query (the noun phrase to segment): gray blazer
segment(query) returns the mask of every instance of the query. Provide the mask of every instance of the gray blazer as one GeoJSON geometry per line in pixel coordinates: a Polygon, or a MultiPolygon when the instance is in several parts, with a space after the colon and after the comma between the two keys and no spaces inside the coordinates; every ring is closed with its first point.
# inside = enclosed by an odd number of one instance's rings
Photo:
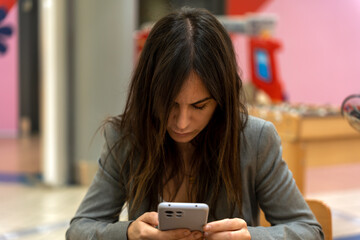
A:
{"type": "MultiPolygon", "coordinates": [[[[247,223],[252,239],[324,239],[322,230],[298,189],[286,164],[282,159],[282,151],[280,139],[272,123],[250,116],[244,133],[245,139],[240,147],[243,194],[243,203],[242,208],[243,218],[247,223]],[[263,210],[272,227],[259,227],[259,207],[263,210]]],[[[126,176],[120,176],[118,164],[112,156],[108,157],[104,165],[104,160],[109,152],[109,148],[116,140],[118,136],[114,130],[108,128],[104,131],[107,142],[103,150],[99,162],[99,168],[88,191],[71,223],[66,235],[66,240],[99,239],[113,240],[118,239],[127,239],[127,229],[130,223],[148,210],[148,201],[144,202],[134,215],[129,217],[129,221],[119,221],[119,215],[125,202],[125,187],[118,182],[126,182],[126,176]],[[119,181],[121,177],[123,181],[119,181]]],[[[240,217],[236,208],[231,215],[230,207],[227,202],[225,189],[219,196],[216,208],[216,215],[219,219],[240,217]]],[[[210,217],[209,222],[217,219],[210,217]]],[[[120,155],[118,159],[123,159],[120,155]]]]}

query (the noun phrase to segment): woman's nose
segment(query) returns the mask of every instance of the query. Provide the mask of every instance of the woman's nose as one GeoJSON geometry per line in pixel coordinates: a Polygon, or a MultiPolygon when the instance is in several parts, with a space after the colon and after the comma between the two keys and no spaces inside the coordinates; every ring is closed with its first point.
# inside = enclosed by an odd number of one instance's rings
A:
{"type": "Polygon", "coordinates": [[[177,111],[176,122],[176,127],[180,130],[186,129],[189,125],[190,121],[190,114],[187,109],[183,108],[179,108],[178,113],[177,111]]]}

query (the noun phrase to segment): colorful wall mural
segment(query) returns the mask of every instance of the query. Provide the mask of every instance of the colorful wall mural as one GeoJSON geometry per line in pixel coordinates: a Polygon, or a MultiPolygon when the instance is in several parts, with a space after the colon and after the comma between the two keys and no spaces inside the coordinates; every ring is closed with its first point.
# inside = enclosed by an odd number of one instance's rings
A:
{"type": "Polygon", "coordinates": [[[18,13],[16,0],[0,0],[0,137],[15,137],[18,133],[18,32],[18,13]]]}

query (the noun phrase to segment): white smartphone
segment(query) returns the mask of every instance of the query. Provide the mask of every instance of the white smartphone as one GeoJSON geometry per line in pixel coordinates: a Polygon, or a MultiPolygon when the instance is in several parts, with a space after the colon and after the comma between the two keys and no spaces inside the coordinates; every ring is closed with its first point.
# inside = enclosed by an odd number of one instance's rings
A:
{"type": "Polygon", "coordinates": [[[189,203],[167,202],[163,202],[158,205],[159,230],[169,230],[174,229],[185,228],[193,231],[195,230],[202,231],[203,227],[207,222],[209,209],[208,205],[204,203],[189,203]]]}

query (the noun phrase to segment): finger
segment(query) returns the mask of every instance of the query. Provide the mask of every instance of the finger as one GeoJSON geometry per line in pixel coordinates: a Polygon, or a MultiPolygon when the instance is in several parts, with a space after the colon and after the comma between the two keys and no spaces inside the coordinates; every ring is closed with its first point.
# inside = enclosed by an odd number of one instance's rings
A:
{"type": "Polygon", "coordinates": [[[184,237],[182,237],[180,236],[182,235],[178,235],[177,234],[176,239],[181,240],[203,240],[204,238],[204,236],[202,232],[198,231],[192,231],[188,236],[186,233],[184,237]],[[178,238],[179,236],[182,238],[178,238]]]}
{"type": "Polygon", "coordinates": [[[237,231],[229,231],[210,233],[205,233],[205,236],[207,240],[220,240],[218,239],[225,240],[250,240],[251,238],[249,231],[245,228],[237,231]]]}
{"type": "Polygon", "coordinates": [[[157,239],[172,240],[191,240],[195,239],[193,238],[190,230],[188,229],[176,229],[172,230],[160,231],[160,232],[157,239]]]}
{"type": "Polygon", "coordinates": [[[139,221],[140,220],[150,225],[154,226],[158,226],[159,222],[158,221],[158,213],[156,212],[148,212],[139,217],[139,221]]]}
{"type": "Polygon", "coordinates": [[[203,239],[204,236],[202,232],[198,231],[194,231],[192,232],[191,233],[191,239],[197,240],[202,239],[203,239]]]}
{"type": "MultiPolygon", "coordinates": [[[[187,238],[187,237],[191,236],[191,231],[187,229],[180,229],[164,231],[161,231],[156,228],[149,226],[149,224],[141,220],[138,226],[137,231],[134,236],[135,236],[134,239],[141,239],[172,240],[178,240],[180,239],[193,240],[193,238],[187,238]]],[[[134,221],[132,224],[135,223],[134,221]]]]}
{"type": "Polygon", "coordinates": [[[232,219],[225,219],[217,221],[212,222],[205,225],[203,229],[205,233],[206,232],[211,232],[230,231],[239,230],[243,228],[247,228],[247,224],[246,223],[243,219],[238,218],[234,218],[232,219]]]}
{"type": "Polygon", "coordinates": [[[149,220],[146,215],[148,213],[145,213],[136,220],[129,225],[127,233],[128,235],[128,239],[159,239],[157,237],[160,232],[160,231],[143,220],[149,220]]]}
{"type": "Polygon", "coordinates": [[[163,231],[161,237],[161,239],[165,239],[187,240],[202,240],[204,236],[202,232],[198,231],[189,232],[191,231],[187,229],[177,229],[175,230],[171,230],[163,231]]]}

